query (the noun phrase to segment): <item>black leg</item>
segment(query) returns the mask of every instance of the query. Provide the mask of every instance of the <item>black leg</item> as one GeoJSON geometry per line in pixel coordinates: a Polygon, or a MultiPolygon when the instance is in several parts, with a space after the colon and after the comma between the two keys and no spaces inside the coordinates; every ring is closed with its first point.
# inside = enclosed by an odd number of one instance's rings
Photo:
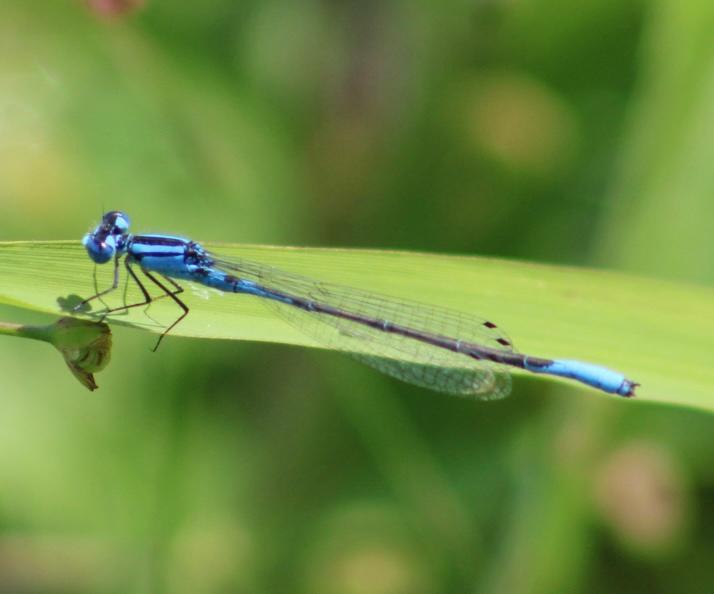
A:
{"type": "Polygon", "coordinates": [[[166,296],[171,298],[184,312],[170,325],[166,328],[157,341],[156,345],[154,346],[153,351],[156,352],[164,337],[181,321],[189,314],[189,308],[176,295],[184,291],[182,287],[181,287],[170,278],[162,275],[164,279],[170,283],[177,289],[173,292],[148,271],[142,268],[142,272],[153,282],[164,291],[165,295],[160,296],[162,297],[166,296]]]}
{"type": "Polygon", "coordinates": [[[117,289],[119,282],[119,257],[118,254],[115,258],[114,263],[113,283],[109,288],[103,291],[99,292],[92,296],[82,301],[74,307],[74,311],[79,311],[91,301],[99,298],[117,289]]]}
{"type": "Polygon", "coordinates": [[[148,292],[132,268],[128,260],[125,259],[124,264],[129,275],[137,285],[142,293],[144,301],[139,302],[127,305],[125,305],[109,309],[103,312],[103,319],[109,314],[127,310],[136,307],[145,306],[150,304],[154,300],[148,292]]]}
{"type": "Polygon", "coordinates": [[[174,280],[167,276],[162,274],[163,279],[164,279],[172,285],[177,290],[170,292],[170,293],[166,295],[162,295],[161,297],[172,295],[176,295],[180,294],[184,292],[184,288],[174,281],[174,280]]]}
{"type": "MultiPolygon", "coordinates": [[[[141,292],[144,300],[139,302],[108,309],[103,312],[102,320],[108,315],[114,313],[127,310],[132,308],[150,305],[154,301],[167,297],[169,297],[176,302],[183,311],[182,315],[163,331],[152,351],[156,351],[164,337],[189,313],[189,309],[176,295],[181,294],[185,289],[172,279],[162,274],[163,279],[173,286],[174,291],[170,289],[144,268],[141,268],[143,274],[163,291],[162,295],[156,297],[152,297],[131,266],[129,260],[124,260],[125,267],[129,275],[137,285],[141,292]]],[[[80,304],[81,305],[93,299],[105,294],[118,287],[118,258],[115,265],[114,280],[112,287],[91,297],[80,304]]]]}
{"type": "MultiPolygon", "coordinates": [[[[184,292],[184,288],[177,283],[169,277],[161,273],[162,278],[173,286],[175,290],[164,293],[158,296],[152,297],[152,302],[174,295],[174,296],[180,294],[184,292]]],[[[145,309],[145,313],[151,320],[157,321],[149,315],[148,311],[150,304],[150,302],[145,309]]],[[[160,287],[163,291],[165,287],[160,287]]],[[[142,269],[143,272],[147,272],[145,271],[142,269]]]]}
{"type": "Polygon", "coordinates": [[[125,266],[130,276],[134,281],[142,293],[144,300],[131,304],[108,309],[103,313],[105,317],[111,313],[115,313],[136,307],[147,306],[153,302],[166,297],[171,297],[184,292],[184,289],[170,278],[164,277],[175,287],[175,291],[170,291],[158,282],[142,268],[142,272],[163,290],[164,294],[154,297],[150,295],[142,282],[134,271],[129,262],[125,260],[125,266]]]}

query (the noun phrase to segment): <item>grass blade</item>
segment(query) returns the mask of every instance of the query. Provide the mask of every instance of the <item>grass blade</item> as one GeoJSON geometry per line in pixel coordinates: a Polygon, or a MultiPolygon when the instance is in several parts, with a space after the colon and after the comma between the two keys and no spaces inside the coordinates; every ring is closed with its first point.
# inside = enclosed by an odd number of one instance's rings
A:
{"type": "MultiPolygon", "coordinates": [[[[637,398],[714,409],[714,367],[711,363],[714,328],[714,289],[610,272],[491,259],[399,252],[332,249],[317,249],[205,244],[224,255],[249,259],[320,279],[368,289],[375,292],[469,312],[493,320],[508,331],[520,351],[539,356],[576,358],[611,367],[642,383],[637,398]]],[[[78,242],[0,242],[0,302],[54,314],[95,292],[95,268],[78,242]]],[[[307,337],[272,315],[256,297],[224,294],[188,282],[185,297],[192,314],[173,331],[176,336],[264,341],[315,346],[307,337]]],[[[138,308],[107,321],[159,332],[177,316],[176,306],[167,299],[154,303],[148,311],[138,308]]],[[[113,306],[141,300],[138,289],[124,285],[106,302],[113,306]]],[[[96,284],[103,289],[111,284],[111,265],[96,267],[96,284]]]]}

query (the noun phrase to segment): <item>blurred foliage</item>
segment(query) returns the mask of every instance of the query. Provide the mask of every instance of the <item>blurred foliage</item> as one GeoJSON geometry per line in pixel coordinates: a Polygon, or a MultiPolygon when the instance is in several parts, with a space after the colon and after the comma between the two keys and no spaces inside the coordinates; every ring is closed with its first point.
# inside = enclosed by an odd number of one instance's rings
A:
{"type": "MultiPolygon", "coordinates": [[[[462,2],[250,1],[6,0],[0,6],[0,236],[3,240],[79,238],[107,208],[125,208],[142,231],[169,231],[217,241],[393,248],[482,254],[576,265],[591,264],[708,285],[714,283],[712,212],[714,133],[714,4],[706,0],[462,2]]],[[[518,378],[512,398],[488,405],[446,398],[392,382],[335,355],[277,346],[174,338],[152,356],[147,334],[116,328],[111,365],[103,372],[101,392],[89,395],[34,341],[0,340],[3,374],[0,404],[0,592],[206,592],[414,593],[701,592],[714,580],[714,454],[711,416],[690,411],[589,397],[570,387],[518,378]]],[[[47,324],[45,317],[2,306],[2,320],[47,324]]]]}

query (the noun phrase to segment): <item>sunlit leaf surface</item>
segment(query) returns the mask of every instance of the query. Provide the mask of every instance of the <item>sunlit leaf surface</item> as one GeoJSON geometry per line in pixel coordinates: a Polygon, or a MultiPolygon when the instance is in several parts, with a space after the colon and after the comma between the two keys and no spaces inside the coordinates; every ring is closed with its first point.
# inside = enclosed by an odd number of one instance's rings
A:
{"type": "MultiPolygon", "coordinates": [[[[714,291],[708,288],[678,284],[608,272],[521,263],[491,259],[396,252],[284,248],[206,244],[211,249],[225,255],[258,261],[316,278],[468,312],[493,320],[508,332],[520,351],[539,356],[576,358],[608,366],[641,383],[637,400],[654,400],[714,409],[714,369],[711,365],[711,338],[714,334],[714,317],[705,314],[714,306],[714,291]]],[[[103,289],[111,284],[111,264],[95,268],[77,242],[17,242],[0,244],[1,302],[57,314],[95,292],[95,284],[103,289]]],[[[186,283],[185,301],[191,309],[189,317],[172,331],[174,336],[265,341],[315,346],[310,339],[272,314],[257,297],[221,293],[196,284],[186,283]]],[[[175,305],[167,299],[111,317],[109,321],[159,332],[179,314],[175,305]]],[[[105,301],[110,307],[140,301],[140,292],[123,278],[120,289],[105,301]]]]}

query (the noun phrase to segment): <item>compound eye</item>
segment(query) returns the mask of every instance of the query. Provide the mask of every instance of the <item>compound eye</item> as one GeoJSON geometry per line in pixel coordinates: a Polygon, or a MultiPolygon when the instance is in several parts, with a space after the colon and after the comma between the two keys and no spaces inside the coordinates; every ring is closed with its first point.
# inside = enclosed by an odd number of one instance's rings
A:
{"type": "Polygon", "coordinates": [[[109,233],[118,234],[123,234],[127,233],[130,226],[130,219],[123,211],[112,211],[106,213],[103,217],[103,221],[106,228],[109,233]]]}
{"type": "Polygon", "coordinates": [[[126,214],[121,212],[116,212],[117,216],[114,222],[114,231],[125,235],[128,231],[130,226],[130,219],[126,214]]]}
{"type": "Polygon", "coordinates": [[[82,242],[89,256],[95,263],[100,264],[106,263],[113,258],[116,252],[116,245],[114,237],[110,236],[106,237],[102,240],[98,240],[95,235],[90,233],[85,236],[82,242]]]}

